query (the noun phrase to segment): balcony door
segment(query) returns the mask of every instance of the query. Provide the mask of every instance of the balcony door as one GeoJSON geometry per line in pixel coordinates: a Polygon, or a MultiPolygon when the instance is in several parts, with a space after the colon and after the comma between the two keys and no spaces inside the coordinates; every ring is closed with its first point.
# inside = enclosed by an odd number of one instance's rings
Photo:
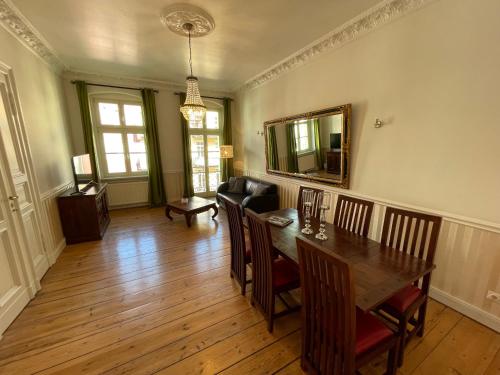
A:
{"type": "Polygon", "coordinates": [[[207,103],[207,112],[205,118],[202,123],[189,123],[189,131],[191,150],[193,187],[195,195],[208,197],[214,196],[221,180],[221,163],[219,147],[222,143],[222,114],[223,116],[222,106],[214,103],[209,107],[207,103]]]}

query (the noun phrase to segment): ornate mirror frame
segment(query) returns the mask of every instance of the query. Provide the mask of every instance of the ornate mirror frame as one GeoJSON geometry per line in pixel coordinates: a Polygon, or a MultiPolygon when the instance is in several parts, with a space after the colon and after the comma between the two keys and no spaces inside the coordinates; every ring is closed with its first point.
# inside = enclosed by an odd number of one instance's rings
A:
{"type": "Polygon", "coordinates": [[[272,120],[264,122],[265,151],[266,159],[266,170],[268,174],[283,176],[331,185],[341,188],[348,189],[350,177],[350,155],[351,133],[351,104],[347,104],[316,111],[309,112],[272,120]],[[270,126],[287,123],[291,121],[302,120],[309,120],[315,118],[328,116],[338,114],[343,114],[342,134],[341,151],[342,157],[345,162],[341,162],[341,179],[337,180],[313,176],[302,173],[293,173],[269,169],[268,140],[269,136],[268,129],[270,126]]]}

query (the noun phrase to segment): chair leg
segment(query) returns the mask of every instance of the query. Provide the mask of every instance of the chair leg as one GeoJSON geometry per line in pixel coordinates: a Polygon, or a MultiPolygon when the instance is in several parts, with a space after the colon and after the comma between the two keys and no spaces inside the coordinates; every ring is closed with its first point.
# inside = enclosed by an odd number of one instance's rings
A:
{"type": "Polygon", "coordinates": [[[275,295],[273,295],[272,298],[271,306],[270,307],[270,311],[268,317],[268,329],[269,333],[272,333],[273,331],[274,313],[275,309],[275,295]]]}
{"type": "Polygon", "coordinates": [[[241,286],[241,292],[242,296],[245,296],[246,292],[246,278],[245,278],[241,286]]]}
{"type": "Polygon", "coordinates": [[[427,306],[427,301],[425,301],[420,307],[418,313],[418,329],[416,333],[418,337],[423,337],[424,333],[425,325],[426,312],[427,306]]]}
{"type": "Polygon", "coordinates": [[[398,340],[390,350],[388,354],[387,367],[386,371],[386,375],[395,375],[397,370],[398,358],[398,352],[399,342],[398,340]]]}
{"type": "Polygon", "coordinates": [[[403,364],[404,358],[405,344],[406,346],[407,329],[408,319],[405,315],[404,317],[400,318],[399,325],[399,331],[400,337],[399,337],[397,353],[398,353],[398,367],[401,367],[403,364]]]}

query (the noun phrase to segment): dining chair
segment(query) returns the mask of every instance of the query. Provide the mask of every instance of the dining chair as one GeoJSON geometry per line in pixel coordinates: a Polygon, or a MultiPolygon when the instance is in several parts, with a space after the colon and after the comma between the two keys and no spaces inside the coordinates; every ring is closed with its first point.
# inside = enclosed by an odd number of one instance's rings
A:
{"type": "Polygon", "coordinates": [[[323,189],[312,188],[308,187],[300,186],[297,204],[297,209],[300,216],[304,212],[303,191],[306,190],[313,190],[313,200],[311,208],[311,216],[319,220],[321,211],[320,207],[321,205],[321,193],[323,193],[323,189]]]}
{"type": "Polygon", "coordinates": [[[252,288],[251,303],[259,309],[263,314],[268,324],[268,331],[272,333],[274,319],[282,316],[288,313],[299,310],[300,306],[291,307],[279,294],[301,287],[300,286],[298,267],[292,262],[281,257],[273,258],[273,249],[270,225],[266,220],[261,218],[253,211],[245,208],[251,245],[252,269],[252,288]],[[276,296],[278,296],[287,308],[279,313],[275,313],[275,304],[276,296]]]}
{"type": "Polygon", "coordinates": [[[398,336],[375,316],[357,309],[355,305],[355,291],[351,267],[348,262],[334,255],[329,251],[306,239],[296,238],[301,282],[302,320],[302,335],[301,366],[304,371],[315,374],[347,374],[352,375],[358,369],[383,353],[389,351],[386,374],[392,375],[396,373],[398,342],[398,336]]]}
{"type": "MultiPolygon", "coordinates": [[[[382,245],[410,254],[424,260],[429,264],[433,264],[442,218],[437,216],[394,208],[387,207],[384,219],[381,240],[382,245]]],[[[388,314],[397,320],[400,340],[398,352],[399,353],[398,366],[402,366],[404,358],[404,349],[407,343],[415,334],[422,338],[424,331],[425,321],[431,273],[427,273],[422,279],[407,286],[377,309],[388,314]],[[408,331],[408,322],[412,325],[412,329],[408,331]],[[418,317],[414,318],[418,310],[418,317]]]]}
{"type": "Polygon", "coordinates": [[[245,296],[246,290],[246,285],[252,281],[247,279],[247,267],[251,262],[251,257],[250,244],[246,241],[243,224],[242,213],[240,206],[221,196],[226,208],[230,232],[231,257],[230,260],[230,276],[235,279],[241,285],[241,294],[245,296]]]}
{"type": "Polygon", "coordinates": [[[338,195],[334,218],[334,224],[341,228],[362,236],[367,237],[370,225],[374,203],[370,201],[350,197],[343,195],[338,195]]]}

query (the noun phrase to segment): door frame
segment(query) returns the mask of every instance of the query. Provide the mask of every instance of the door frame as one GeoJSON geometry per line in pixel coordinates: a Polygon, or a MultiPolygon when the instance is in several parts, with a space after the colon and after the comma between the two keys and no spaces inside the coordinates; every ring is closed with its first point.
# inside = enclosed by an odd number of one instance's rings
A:
{"type": "MultiPolygon", "coordinates": [[[[40,245],[47,260],[50,267],[56,260],[50,258],[48,254],[46,245],[48,240],[45,236],[50,232],[46,222],[41,220],[42,207],[40,197],[40,191],[38,181],[34,172],[34,168],[31,151],[28,141],[24,118],[16,85],[13,70],[11,67],[0,61],[0,73],[5,80],[8,92],[10,108],[6,108],[7,115],[11,114],[14,126],[14,131],[13,136],[17,142],[13,142],[22,160],[27,178],[27,189],[31,196],[34,207],[34,213],[41,241],[40,245]]],[[[18,211],[12,212],[18,236],[22,242],[21,247],[23,258],[25,262],[26,276],[29,281],[29,289],[30,297],[33,298],[38,290],[41,288],[39,280],[36,275],[36,270],[30,255],[26,251],[29,243],[23,222],[22,213],[18,206],[18,211]]],[[[16,191],[12,180],[9,179],[8,183],[12,191],[16,191]]],[[[7,161],[5,150],[1,150],[3,159],[7,161]]]]}

